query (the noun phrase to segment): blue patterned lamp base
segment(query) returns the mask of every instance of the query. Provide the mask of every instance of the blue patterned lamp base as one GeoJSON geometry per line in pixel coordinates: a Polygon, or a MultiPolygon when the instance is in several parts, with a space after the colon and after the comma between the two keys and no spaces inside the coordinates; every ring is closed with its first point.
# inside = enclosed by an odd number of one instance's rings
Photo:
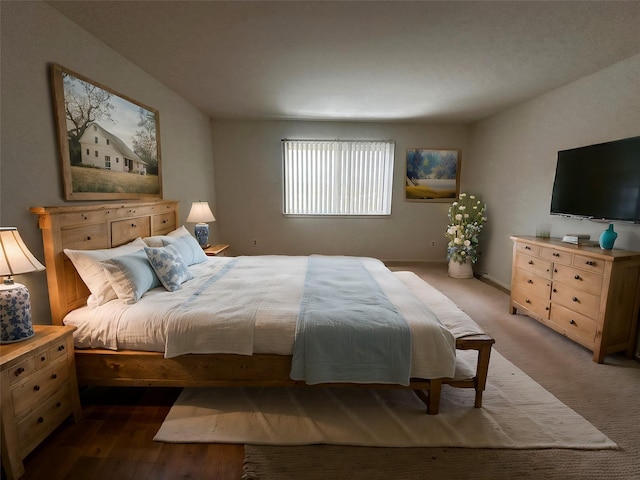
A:
{"type": "Polygon", "coordinates": [[[10,343],[17,342],[31,338],[34,334],[31,318],[30,298],[28,289],[24,285],[15,283],[8,285],[0,285],[0,343],[10,343]]]}
{"type": "Polygon", "coordinates": [[[206,248],[210,245],[208,243],[209,229],[209,225],[206,223],[197,223],[194,230],[195,236],[199,244],[202,248],[206,248]]]}

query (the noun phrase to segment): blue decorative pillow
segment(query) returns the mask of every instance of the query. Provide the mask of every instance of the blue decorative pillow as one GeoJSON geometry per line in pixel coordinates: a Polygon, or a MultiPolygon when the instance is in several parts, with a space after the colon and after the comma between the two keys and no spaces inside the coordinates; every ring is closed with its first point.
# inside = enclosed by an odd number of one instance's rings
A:
{"type": "Polygon", "coordinates": [[[162,237],[162,242],[164,246],[171,245],[175,247],[183,258],[187,265],[191,265],[203,262],[207,260],[207,256],[204,252],[202,248],[194,238],[190,235],[184,235],[182,236],[166,236],[162,237]]]}
{"type": "Polygon", "coordinates": [[[163,285],[168,291],[177,291],[182,283],[193,278],[193,276],[189,270],[185,261],[176,248],[170,244],[165,247],[145,247],[145,251],[149,262],[163,285]]]}
{"type": "Polygon", "coordinates": [[[111,286],[118,297],[130,304],[137,302],[145,292],[155,287],[159,287],[161,283],[149,262],[144,250],[142,249],[136,252],[119,256],[100,262],[108,279],[111,286]]]}

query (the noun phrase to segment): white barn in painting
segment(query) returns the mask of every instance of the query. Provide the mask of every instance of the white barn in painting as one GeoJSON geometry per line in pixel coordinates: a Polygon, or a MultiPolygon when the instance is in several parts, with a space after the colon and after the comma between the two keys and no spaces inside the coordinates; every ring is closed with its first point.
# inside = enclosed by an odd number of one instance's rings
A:
{"type": "Polygon", "coordinates": [[[103,128],[98,124],[94,122],[88,125],[85,131],[79,140],[82,154],[81,158],[82,164],[89,165],[109,170],[123,172],[130,172],[142,174],[146,174],[146,163],[137,155],[120,139],[103,128]]]}

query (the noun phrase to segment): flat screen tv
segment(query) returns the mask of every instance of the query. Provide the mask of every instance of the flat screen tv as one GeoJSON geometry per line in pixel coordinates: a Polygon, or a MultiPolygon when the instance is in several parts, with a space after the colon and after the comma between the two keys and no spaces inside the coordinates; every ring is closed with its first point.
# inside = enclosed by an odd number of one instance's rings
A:
{"type": "Polygon", "coordinates": [[[565,150],[558,152],[557,163],[551,203],[551,214],[602,220],[640,223],[640,136],[631,138],[565,150]]]}

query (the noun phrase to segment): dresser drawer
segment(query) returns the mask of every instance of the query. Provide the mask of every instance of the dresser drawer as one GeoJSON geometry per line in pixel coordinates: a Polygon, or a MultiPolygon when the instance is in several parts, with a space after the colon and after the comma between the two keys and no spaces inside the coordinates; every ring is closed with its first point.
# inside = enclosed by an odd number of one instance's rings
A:
{"type": "Polygon", "coordinates": [[[20,420],[16,424],[17,429],[19,446],[23,455],[27,454],[38,444],[72,412],[68,382],[60,387],[60,390],[42,402],[38,404],[37,408],[20,420]]]}
{"type": "Polygon", "coordinates": [[[540,246],[522,242],[516,242],[515,247],[516,251],[529,255],[538,256],[540,255],[540,246]]]}
{"type": "Polygon", "coordinates": [[[520,288],[512,288],[511,296],[513,301],[521,305],[525,308],[536,314],[542,318],[548,319],[550,303],[549,299],[538,296],[520,288]]]}
{"type": "Polygon", "coordinates": [[[555,265],[553,277],[554,281],[558,281],[568,285],[574,288],[594,295],[599,296],[602,290],[603,281],[603,277],[599,274],[581,270],[575,268],[562,265],[555,265]]]}
{"type": "Polygon", "coordinates": [[[605,265],[605,261],[591,257],[586,256],[577,254],[574,257],[573,265],[581,269],[582,269],[601,274],[604,273],[605,265]]]}
{"type": "Polygon", "coordinates": [[[516,267],[521,268],[542,277],[551,279],[552,272],[552,262],[543,259],[539,257],[535,257],[528,255],[518,254],[516,258],[516,267]]]}
{"type": "Polygon", "coordinates": [[[594,342],[597,329],[597,325],[595,321],[588,317],[557,304],[552,304],[550,314],[550,320],[568,334],[580,337],[590,342],[594,342]]]}
{"type": "Polygon", "coordinates": [[[599,315],[600,297],[576,289],[563,283],[557,281],[553,283],[551,301],[559,304],[584,315],[595,320],[599,315]]]}
{"type": "Polygon", "coordinates": [[[515,277],[513,280],[513,285],[518,288],[531,293],[540,297],[549,299],[551,292],[551,280],[535,275],[525,269],[519,268],[515,268],[515,277]]]}
{"type": "Polygon", "coordinates": [[[14,409],[15,416],[18,417],[35,408],[63,384],[67,381],[69,374],[68,364],[66,363],[65,359],[61,359],[32,375],[26,381],[12,389],[11,393],[14,409]]]}
{"type": "Polygon", "coordinates": [[[571,265],[573,261],[573,254],[568,252],[563,251],[548,247],[541,247],[541,257],[552,261],[555,263],[560,263],[568,265],[571,265]]]}

